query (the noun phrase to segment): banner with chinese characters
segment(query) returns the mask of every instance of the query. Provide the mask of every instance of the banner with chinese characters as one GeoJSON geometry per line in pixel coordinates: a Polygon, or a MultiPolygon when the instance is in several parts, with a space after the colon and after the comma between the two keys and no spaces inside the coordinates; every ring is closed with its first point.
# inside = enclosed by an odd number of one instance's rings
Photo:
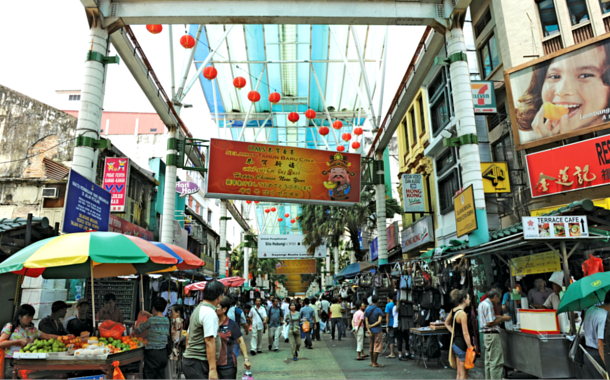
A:
{"type": "Polygon", "coordinates": [[[533,198],[583,189],[610,184],[610,139],[607,135],[543,151],[526,155],[526,160],[531,192],[533,198]]]}
{"type": "Polygon", "coordinates": [[[125,212],[125,207],[127,192],[127,183],[129,176],[129,158],[117,158],[107,157],[105,160],[103,180],[103,188],[111,194],[111,212],[116,212],[120,213],[125,212]]]}
{"type": "Polygon", "coordinates": [[[524,276],[534,274],[555,272],[562,270],[560,260],[558,255],[551,251],[537,254],[529,255],[511,259],[511,276],[524,276]]]}
{"type": "Polygon", "coordinates": [[[267,201],[289,202],[333,205],[351,205],[360,202],[360,176],[361,158],[359,154],[333,152],[295,147],[211,139],[208,157],[208,174],[206,178],[206,197],[225,199],[259,199],[267,201]]]}
{"type": "Polygon", "coordinates": [[[523,217],[522,220],[524,239],[572,239],[576,238],[589,237],[589,231],[586,216],[539,216],[537,217],[523,217]]]}

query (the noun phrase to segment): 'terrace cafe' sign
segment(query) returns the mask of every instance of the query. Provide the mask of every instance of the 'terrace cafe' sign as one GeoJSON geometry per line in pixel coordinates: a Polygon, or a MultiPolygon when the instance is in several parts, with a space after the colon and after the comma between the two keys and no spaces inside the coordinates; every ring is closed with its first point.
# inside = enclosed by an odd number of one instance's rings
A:
{"type": "Polygon", "coordinates": [[[537,217],[523,217],[522,220],[524,239],[569,239],[589,237],[589,230],[586,216],[556,216],[550,217],[541,216],[537,217]]]}
{"type": "Polygon", "coordinates": [[[180,194],[179,196],[181,197],[185,197],[188,195],[198,193],[199,189],[198,185],[192,182],[188,181],[181,181],[177,183],[176,184],[176,192],[180,194]]]}

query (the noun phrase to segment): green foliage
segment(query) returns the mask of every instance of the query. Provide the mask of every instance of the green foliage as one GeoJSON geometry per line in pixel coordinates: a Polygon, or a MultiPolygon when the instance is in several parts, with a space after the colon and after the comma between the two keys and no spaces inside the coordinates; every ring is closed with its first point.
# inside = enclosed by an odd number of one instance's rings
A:
{"type": "MultiPolygon", "coordinates": [[[[274,259],[259,259],[257,256],[257,248],[252,248],[249,259],[249,271],[254,278],[260,274],[263,275],[270,275],[270,279],[276,277],[273,281],[277,280],[283,283],[285,280],[285,276],[273,276],[276,270],[276,266],[280,260],[274,259]]],[[[230,272],[232,276],[243,276],[244,264],[244,242],[242,242],[231,252],[230,261],[230,272]]]]}

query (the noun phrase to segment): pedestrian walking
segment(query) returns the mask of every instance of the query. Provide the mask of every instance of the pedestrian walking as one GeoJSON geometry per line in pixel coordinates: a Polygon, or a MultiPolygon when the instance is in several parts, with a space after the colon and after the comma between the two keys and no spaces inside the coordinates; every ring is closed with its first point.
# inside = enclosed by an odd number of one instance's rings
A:
{"type": "Polygon", "coordinates": [[[500,324],[511,320],[511,317],[504,315],[498,317],[494,311],[494,304],[501,303],[501,292],[496,289],[492,289],[488,292],[488,296],[484,301],[479,304],[478,309],[479,327],[484,336],[485,358],[485,379],[503,379],[503,368],[504,362],[502,346],[500,335],[500,324]]]}
{"type": "Polygon", "coordinates": [[[472,347],[471,339],[472,333],[469,327],[471,326],[470,319],[470,314],[465,310],[470,307],[471,301],[467,290],[462,290],[454,289],[451,293],[451,297],[452,301],[456,307],[451,310],[450,314],[446,317],[445,325],[453,337],[453,343],[451,348],[452,352],[456,359],[457,367],[457,379],[468,379],[468,371],[465,367],[466,351],[472,347]]]}
{"type": "Polygon", "coordinates": [[[312,333],[315,329],[315,313],[314,309],[310,305],[310,301],[307,297],[303,301],[303,306],[300,312],[302,318],[304,322],[307,321],[309,325],[309,331],[304,331],[305,337],[305,347],[309,349],[313,349],[312,338],[312,333]]]}
{"type": "Polygon", "coordinates": [[[291,302],[290,307],[290,311],[285,317],[284,323],[288,326],[289,332],[288,334],[291,347],[291,351],[293,356],[293,360],[296,361],[298,360],[298,352],[300,348],[301,342],[301,329],[300,325],[301,319],[300,313],[296,311],[296,304],[291,302]]]}
{"type": "Polygon", "coordinates": [[[184,321],[182,315],[183,310],[182,305],[175,304],[170,309],[170,318],[171,340],[172,349],[170,355],[166,372],[167,378],[172,379],[177,379],[177,370],[180,353],[180,343],[182,338],[183,326],[184,321]]]}
{"type": "Polygon", "coordinates": [[[403,320],[399,316],[399,306],[395,305],[393,310],[394,318],[394,327],[396,339],[396,348],[398,352],[398,359],[401,361],[407,361],[412,359],[409,352],[409,333],[408,329],[404,329],[403,324],[402,326],[403,320]],[[403,346],[404,342],[404,356],[402,350],[403,346]]]}
{"type": "MultiPolygon", "coordinates": [[[[603,360],[604,354],[603,347],[604,349],[605,335],[604,337],[607,316],[610,309],[610,292],[606,292],[604,304],[599,306],[593,306],[586,310],[583,322],[583,327],[585,334],[585,349],[590,356],[605,370],[607,367],[603,360]]],[[[603,378],[589,358],[585,356],[585,370],[588,378],[595,379],[601,379],[603,378]]]]}
{"type": "Polygon", "coordinates": [[[317,302],[316,301],[315,297],[311,297],[310,302],[311,307],[314,309],[315,320],[315,324],[312,336],[312,340],[315,340],[319,341],[321,340],[320,335],[320,326],[319,307],[319,303],[317,302]]]}
{"type": "Polygon", "coordinates": [[[192,314],[190,319],[188,341],[187,348],[183,356],[183,371],[186,379],[218,379],[217,362],[220,352],[217,348],[221,346],[220,338],[218,334],[219,328],[219,320],[216,311],[218,305],[222,299],[226,287],[218,281],[212,281],[208,282],[203,292],[203,300],[195,309],[192,314]]]}
{"type": "Polygon", "coordinates": [[[320,304],[321,316],[320,314],[321,319],[325,324],[325,332],[329,334],[331,327],[331,323],[329,323],[330,318],[330,314],[329,313],[331,304],[330,303],[326,298],[327,297],[322,297],[320,304]]]}
{"type": "Polygon", "coordinates": [[[230,297],[224,296],[217,308],[217,314],[219,321],[219,334],[221,342],[220,353],[217,362],[217,366],[219,379],[237,379],[237,358],[234,354],[232,348],[237,343],[244,358],[244,366],[246,370],[251,370],[251,365],[247,353],[247,347],[242,335],[238,324],[234,321],[228,318],[226,314],[231,306],[233,301],[230,297]]]}
{"type": "Polygon", "coordinates": [[[141,335],[144,331],[148,331],[146,335],[147,341],[145,348],[144,355],[143,375],[145,379],[165,379],[165,372],[168,362],[167,346],[170,327],[169,320],[163,315],[167,306],[167,301],[160,297],[158,297],[152,301],[152,316],[148,317],[146,321],[138,326],[134,332],[141,335]]]}
{"type": "Polygon", "coordinates": [[[262,341],[267,325],[268,321],[267,314],[265,308],[261,306],[262,302],[261,298],[256,298],[255,302],[255,306],[250,310],[249,316],[252,321],[252,328],[251,349],[250,353],[254,356],[258,353],[262,353],[262,341]]]}
{"type": "MultiPolygon", "coordinates": [[[[288,315],[290,312],[290,301],[291,301],[289,297],[285,297],[285,298],[282,304],[282,308],[284,316],[288,315]]],[[[282,336],[284,337],[286,343],[290,342],[289,341],[288,336],[288,327],[286,324],[284,327],[282,336]]]]}
{"type": "MultiPolygon", "coordinates": [[[[237,299],[231,297],[232,305],[227,314],[227,317],[237,323],[242,327],[243,331],[243,335],[249,335],[249,325],[247,321],[246,315],[243,310],[241,310],[237,304],[237,299]]],[[[233,352],[238,358],[240,350],[239,346],[236,342],[233,348],[233,352]]]]}
{"type": "Polygon", "coordinates": [[[330,308],[330,320],[332,327],[331,336],[333,341],[335,338],[335,329],[338,333],[338,341],[341,341],[342,334],[341,325],[341,321],[342,315],[341,313],[342,309],[338,299],[333,299],[333,303],[330,308]]]}
{"type": "Polygon", "coordinates": [[[279,300],[274,298],[271,308],[267,309],[268,315],[268,326],[269,330],[268,335],[268,349],[277,352],[279,349],[279,340],[282,330],[282,325],[284,314],[282,308],[279,307],[279,300]]]}
{"type": "Polygon", "coordinates": [[[347,298],[341,297],[339,297],[340,302],[341,306],[341,318],[342,336],[346,338],[346,333],[349,325],[349,321],[348,317],[349,313],[349,308],[347,298]]]}
{"type": "Polygon", "coordinates": [[[377,362],[379,354],[382,352],[382,329],[381,325],[383,317],[383,313],[377,304],[379,300],[378,295],[373,295],[371,298],[371,305],[365,310],[365,324],[370,337],[370,346],[369,350],[371,359],[371,367],[383,367],[385,366],[377,362]]]}
{"type": "Polygon", "coordinates": [[[357,342],[357,360],[363,360],[369,355],[364,355],[363,349],[364,347],[364,333],[365,327],[364,316],[364,312],[366,308],[366,302],[361,301],[357,310],[354,314],[353,319],[354,332],[356,336],[357,342]]]}
{"type": "Polygon", "coordinates": [[[395,309],[394,297],[391,293],[387,297],[387,301],[385,309],[386,326],[386,330],[388,335],[389,346],[390,350],[390,354],[385,357],[387,358],[395,358],[394,350],[396,334],[395,336],[396,329],[394,327],[394,307],[395,309]]]}

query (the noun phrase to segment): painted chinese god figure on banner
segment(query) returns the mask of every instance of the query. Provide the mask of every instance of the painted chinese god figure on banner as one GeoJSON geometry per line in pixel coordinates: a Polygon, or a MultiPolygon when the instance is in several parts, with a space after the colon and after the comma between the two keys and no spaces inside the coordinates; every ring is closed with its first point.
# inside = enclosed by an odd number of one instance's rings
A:
{"type": "Polygon", "coordinates": [[[350,177],[355,175],[355,173],[348,171],[352,164],[347,161],[342,154],[337,153],[331,157],[330,161],[326,163],[330,170],[321,172],[324,176],[328,174],[328,181],[324,182],[324,186],[329,190],[329,196],[331,200],[341,200],[348,199],[348,197],[351,187],[350,177]]]}

